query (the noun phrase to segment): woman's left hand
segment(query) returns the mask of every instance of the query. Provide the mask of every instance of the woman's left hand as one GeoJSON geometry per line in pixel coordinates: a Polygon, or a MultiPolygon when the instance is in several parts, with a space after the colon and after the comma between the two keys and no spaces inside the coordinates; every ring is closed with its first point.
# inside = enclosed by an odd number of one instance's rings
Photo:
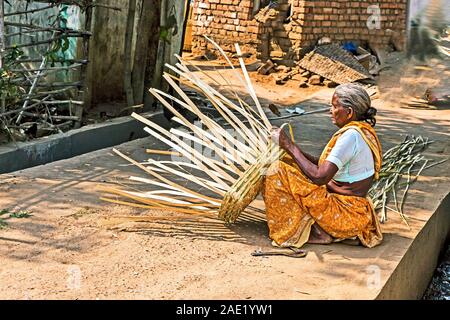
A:
{"type": "Polygon", "coordinates": [[[273,127],[271,131],[271,137],[273,141],[279,145],[279,147],[287,151],[291,148],[292,144],[292,140],[288,137],[282,128],[274,127],[273,127]]]}

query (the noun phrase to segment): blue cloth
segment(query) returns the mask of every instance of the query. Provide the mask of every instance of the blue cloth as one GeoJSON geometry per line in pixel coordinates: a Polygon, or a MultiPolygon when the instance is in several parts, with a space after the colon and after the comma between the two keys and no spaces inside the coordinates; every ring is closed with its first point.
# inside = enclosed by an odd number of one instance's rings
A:
{"type": "Polygon", "coordinates": [[[357,54],[357,46],[352,42],[347,42],[343,44],[343,48],[353,54],[357,54]]]}

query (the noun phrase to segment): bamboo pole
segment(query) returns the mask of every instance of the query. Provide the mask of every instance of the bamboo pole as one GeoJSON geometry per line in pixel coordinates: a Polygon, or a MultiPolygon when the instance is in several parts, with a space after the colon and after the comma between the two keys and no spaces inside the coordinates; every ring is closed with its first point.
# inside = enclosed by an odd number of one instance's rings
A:
{"type": "Polygon", "coordinates": [[[29,24],[17,22],[5,21],[5,25],[8,26],[20,28],[32,29],[36,32],[48,31],[55,32],[63,34],[78,34],[82,36],[92,36],[92,32],[85,30],[77,30],[68,28],[52,27],[46,27],[33,24],[29,24]]]}
{"type": "Polygon", "coordinates": [[[128,3],[128,11],[127,18],[125,39],[124,50],[124,88],[126,96],[127,104],[129,106],[135,105],[134,99],[132,79],[132,50],[133,34],[135,17],[136,5],[136,0],[130,0],[128,3]]]}
{"type": "MultiPolygon", "coordinates": [[[[157,56],[155,66],[154,74],[152,84],[152,88],[157,88],[157,89],[161,88],[161,81],[163,73],[164,61],[165,56],[166,44],[164,40],[160,36],[158,43],[157,56]]],[[[168,9],[167,8],[168,4],[168,0],[161,0],[160,20],[160,26],[166,27],[168,9]]]]}
{"type": "Polygon", "coordinates": [[[3,68],[3,55],[5,48],[5,39],[4,20],[4,1],[2,0],[0,0],[0,68],[3,68]]]}
{"type": "Polygon", "coordinates": [[[73,64],[68,66],[55,67],[43,68],[32,69],[34,68],[24,70],[22,69],[12,69],[9,71],[14,72],[21,72],[25,71],[30,72],[49,71],[55,71],[68,70],[78,68],[82,66],[84,64],[79,63],[75,63],[77,64],[73,64]]]}
{"type": "MultiPolygon", "coordinates": [[[[31,95],[34,90],[42,72],[40,70],[37,74],[36,78],[34,79],[31,87],[28,93],[28,95],[31,95]]],[[[41,65],[40,65],[39,69],[42,69],[46,63],[46,59],[48,59],[44,56],[42,59],[41,65]]],[[[21,111],[18,116],[16,122],[16,124],[19,124],[22,118],[22,111],[21,111]]],[[[21,108],[24,109],[28,106],[29,100],[26,100],[21,108]]]]}
{"type": "Polygon", "coordinates": [[[4,49],[7,49],[20,48],[34,46],[44,44],[50,44],[57,40],[58,40],[70,37],[83,37],[92,36],[89,34],[65,34],[63,35],[55,36],[51,38],[34,42],[22,44],[16,44],[13,46],[9,46],[4,49]]]}
{"type": "Polygon", "coordinates": [[[15,114],[22,111],[30,109],[35,107],[43,102],[45,102],[46,99],[50,98],[50,96],[48,96],[34,104],[28,106],[24,108],[13,110],[8,111],[1,113],[0,112],[0,117],[3,117],[8,115],[15,114]]]}
{"type": "Polygon", "coordinates": [[[26,14],[32,13],[40,11],[43,11],[52,8],[57,5],[53,3],[48,6],[38,8],[27,10],[14,12],[5,14],[4,16],[10,16],[26,14]]]}

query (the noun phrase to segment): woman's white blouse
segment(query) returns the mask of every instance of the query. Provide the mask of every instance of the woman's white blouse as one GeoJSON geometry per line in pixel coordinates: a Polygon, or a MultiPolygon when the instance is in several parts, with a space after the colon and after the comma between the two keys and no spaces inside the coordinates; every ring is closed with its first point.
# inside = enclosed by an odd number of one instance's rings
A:
{"type": "Polygon", "coordinates": [[[371,150],[358,131],[350,128],[343,133],[337,140],[335,145],[326,159],[326,160],[335,164],[339,169],[333,178],[335,181],[352,183],[358,181],[363,180],[374,175],[374,160],[371,150]]]}

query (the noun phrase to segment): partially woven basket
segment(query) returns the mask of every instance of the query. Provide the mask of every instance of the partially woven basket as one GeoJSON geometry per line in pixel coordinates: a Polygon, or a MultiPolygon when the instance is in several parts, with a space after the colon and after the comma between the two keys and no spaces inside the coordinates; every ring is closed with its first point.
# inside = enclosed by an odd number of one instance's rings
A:
{"type": "Polygon", "coordinates": [[[221,203],[221,206],[219,210],[219,218],[223,220],[227,223],[234,223],[240,215],[258,195],[262,187],[265,174],[269,166],[275,161],[281,158],[286,153],[276,145],[271,143],[268,148],[267,152],[261,155],[257,162],[250,166],[240,178],[231,186],[229,191],[225,195],[221,203]]]}
{"type": "Polygon", "coordinates": [[[222,54],[229,63],[235,80],[217,70],[224,83],[216,83],[216,87],[207,83],[192,70],[202,71],[181,58],[175,66],[166,65],[172,73],[165,73],[163,77],[173,89],[176,95],[170,95],[166,92],[153,88],[149,90],[156,99],[175,116],[171,119],[182,127],[168,129],[134,112],[131,116],[145,124],[144,130],[158,140],[170,147],[172,151],[160,150],[161,154],[178,153],[177,159],[166,160],[150,158],[145,162],[139,162],[115,149],[114,152],[146,173],[145,177],[133,176],[129,179],[142,184],[127,191],[117,187],[105,186],[99,188],[106,193],[101,199],[114,203],[152,209],[219,218],[228,223],[233,223],[258,195],[262,188],[265,172],[272,163],[281,158],[284,153],[271,139],[272,125],[266,115],[257,97],[244,63],[239,46],[235,45],[241,68],[237,70],[217,43],[206,37],[222,54]],[[193,89],[205,98],[220,115],[220,121],[198,107],[196,101],[183,91],[181,85],[193,89]],[[237,82],[245,87],[254,104],[250,105],[245,100],[240,98],[234,88],[237,82]],[[174,104],[197,116],[200,126],[193,124],[174,104]],[[220,90],[226,91],[232,98],[225,96],[220,90]]]}

